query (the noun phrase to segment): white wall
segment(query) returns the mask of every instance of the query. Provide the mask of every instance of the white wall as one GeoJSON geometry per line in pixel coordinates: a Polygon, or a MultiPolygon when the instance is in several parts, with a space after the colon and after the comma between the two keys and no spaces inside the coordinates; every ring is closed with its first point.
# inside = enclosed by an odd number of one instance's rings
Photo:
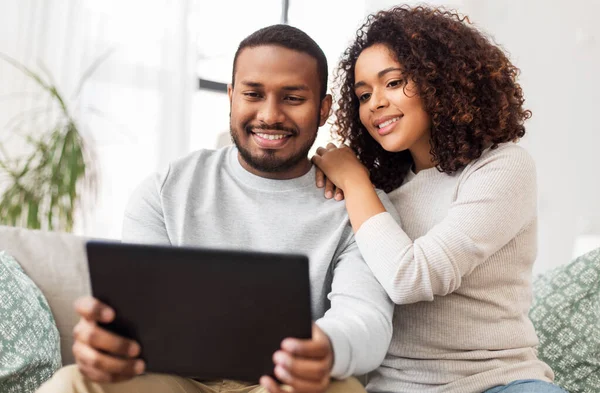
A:
{"type": "MultiPolygon", "coordinates": [[[[520,81],[525,92],[526,106],[534,112],[527,124],[527,134],[522,143],[530,152],[537,163],[539,194],[539,248],[536,271],[541,271],[564,263],[581,250],[575,248],[576,238],[586,235],[600,235],[600,163],[598,151],[600,144],[600,124],[596,118],[600,111],[600,26],[597,22],[597,16],[600,12],[600,1],[572,0],[566,6],[563,1],[533,0],[459,0],[451,2],[437,1],[429,4],[446,4],[468,15],[474,24],[491,35],[510,55],[512,62],[522,70],[520,81]]],[[[369,10],[391,7],[396,1],[371,0],[369,10]]]]}
{"type": "MultiPolygon", "coordinates": [[[[165,162],[190,150],[215,146],[218,134],[228,130],[228,103],[225,95],[196,92],[189,117],[186,102],[185,56],[190,54],[182,40],[193,38],[195,33],[207,36],[222,58],[217,65],[228,83],[233,53],[240,39],[263,24],[276,23],[279,12],[265,13],[276,0],[244,1],[240,0],[214,1],[194,0],[195,7],[186,20],[184,10],[170,0],[152,1],[152,8],[142,0],[0,0],[0,49],[32,65],[38,58],[45,61],[66,91],[71,91],[82,69],[111,45],[118,50],[97,73],[84,96],[85,103],[100,108],[111,119],[86,118],[97,139],[103,168],[103,186],[93,225],[85,232],[92,235],[118,237],[125,202],[132,189],[144,175],[164,166],[165,162]],[[145,16],[131,25],[140,7],[146,8],[145,16]],[[181,15],[169,15],[160,10],[180,10],[181,15]],[[185,30],[186,23],[193,30],[188,37],[185,30]],[[225,15],[207,20],[203,15],[225,15]]],[[[564,263],[571,258],[578,235],[600,235],[600,179],[597,149],[600,144],[600,127],[595,119],[600,101],[600,28],[595,19],[600,12],[600,0],[572,0],[567,4],[553,0],[452,0],[429,2],[435,5],[446,4],[468,14],[475,24],[491,34],[511,55],[512,60],[522,71],[521,80],[529,107],[534,113],[523,142],[538,164],[540,225],[538,271],[564,263]]],[[[305,30],[323,46],[332,69],[367,13],[395,5],[395,0],[291,0],[290,23],[305,30]]],[[[0,94],[28,91],[29,85],[6,65],[0,64],[0,94]]],[[[16,106],[0,100],[0,127],[16,106]]],[[[317,144],[323,144],[330,138],[326,126],[321,132],[317,144]]],[[[189,77],[190,95],[195,82],[189,77]]],[[[184,4],[193,0],[180,0],[176,4],[184,4]]]]}
{"type": "MultiPolygon", "coordinates": [[[[229,83],[231,78],[233,56],[240,41],[257,29],[280,21],[280,0],[261,0],[257,2],[198,2],[193,18],[197,29],[200,53],[208,55],[207,59],[198,62],[198,73],[204,78],[229,83]],[[227,14],[233,3],[237,5],[237,13],[228,14],[228,24],[225,28],[219,18],[206,19],[205,15],[227,14]]],[[[366,0],[292,0],[290,3],[288,24],[301,29],[311,36],[321,46],[327,58],[331,83],[334,70],[342,53],[352,39],[366,12],[366,0]]],[[[225,141],[229,132],[229,103],[226,95],[212,92],[201,91],[194,93],[194,100],[192,118],[191,145],[192,149],[203,148],[214,148],[218,137],[225,136],[225,141]]],[[[320,130],[311,154],[319,146],[324,145],[331,140],[330,133],[330,124],[326,124],[320,130]]]]}
{"type": "MultiPolygon", "coordinates": [[[[101,65],[85,87],[78,102],[70,101],[80,125],[93,142],[96,152],[100,186],[97,202],[87,216],[76,224],[76,232],[92,236],[120,238],[123,214],[128,198],[142,179],[188,151],[191,96],[197,82],[192,67],[195,57],[186,22],[192,0],[40,0],[0,0],[0,51],[37,70],[37,64],[42,61],[53,76],[60,91],[67,97],[71,97],[85,69],[110,48],[114,50],[106,62],[101,65]]],[[[36,106],[45,105],[46,100],[35,100],[13,94],[32,91],[32,84],[17,71],[0,61],[0,96],[11,94],[8,99],[0,100],[0,141],[12,137],[5,127],[6,120],[17,114],[36,106]]]]}

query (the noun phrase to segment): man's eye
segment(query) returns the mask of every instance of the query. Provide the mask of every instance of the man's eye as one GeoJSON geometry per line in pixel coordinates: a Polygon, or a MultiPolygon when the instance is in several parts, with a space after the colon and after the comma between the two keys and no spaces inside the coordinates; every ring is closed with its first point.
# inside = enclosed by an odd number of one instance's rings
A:
{"type": "Polygon", "coordinates": [[[261,96],[259,93],[255,92],[247,92],[243,93],[243,95],[249,98],[254,98],[252,99],[260,98],[261,96]]]}
{"type": "Polygon", "coordinates": [[[365,93],[358,96],[359,103],[360,102],[364,102],[369,99],[371,94],[369,93],[365,93]]]}
{"type": "Polygon", "coordinates": [[[299,103],[304,101],[306,100],[302,97],[292,96],[288,96],[284,99],[287,101],[295,103],[299,103]]]}

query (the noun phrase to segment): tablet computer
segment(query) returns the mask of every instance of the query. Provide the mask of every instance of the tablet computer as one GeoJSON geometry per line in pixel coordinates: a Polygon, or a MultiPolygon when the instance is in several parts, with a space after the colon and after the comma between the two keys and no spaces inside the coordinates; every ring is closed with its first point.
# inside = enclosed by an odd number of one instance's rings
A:
{"type": "Polygon", "coordinates": [[[102,327],[121,335],[136,340],[142,347],[141,358],[145,360],[147,372],[166,373],[206,380],[223,378],[255,382],[263,375],[273,375],[274,365],[271,357],[286,337],[311,338],[311,312],[308,258],[304,255],[146,245],[91,241],[86,246],[93,296],[112,307],[116,313],[116,320],[102,327]]]}

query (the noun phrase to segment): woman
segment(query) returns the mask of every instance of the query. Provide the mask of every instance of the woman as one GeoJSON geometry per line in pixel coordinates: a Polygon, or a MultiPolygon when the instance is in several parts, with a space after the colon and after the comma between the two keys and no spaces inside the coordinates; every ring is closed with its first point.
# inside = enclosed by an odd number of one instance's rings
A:
{"type": "Polygon", "coordinates": [[[341,88],[335,129],[350,148],[321,147],[313,160],[329,180],[342,192],[362,256],[397,306],[394,321],[394,337],[383,365],[368,378],[369,392],[448,392],[465,393],[564,392],[552,383],[553,371],[536,357],[537,336],[527,314],[531,303],[531,274],[536,252],[537,219],[535,166],[529,154],[515,143],[525,134],[524,122],[532,114],[523,108],[523,93],[516,81],[518,71],[503,52],[456,14],[438,9],[402,6],[370,16],[358,32],[356,40],[344,54],[337,75],[341,88]],[[372,185],[385,190],[398,210],[399,222],[386,212],[372,185]]]}

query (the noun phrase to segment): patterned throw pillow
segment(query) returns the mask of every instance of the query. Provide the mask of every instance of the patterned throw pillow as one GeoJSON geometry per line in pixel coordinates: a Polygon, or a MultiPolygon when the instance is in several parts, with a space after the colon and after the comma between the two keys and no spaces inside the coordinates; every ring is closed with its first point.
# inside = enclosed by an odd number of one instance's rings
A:
{"type": "Polygon", "coordinates": [[[600,393],[600,248],[578,258],[569,264],[552,270],[534,281],[534,300],[530,315],[540,339],[538,354],[555,372],[557,384],[572,393],[600,393]]]}
{"type": "Polygon", "coordinates": [[[48,304],[41,291],[23,271],[15,259],[4,252],[0,252],[0,393],[27,393],[35,391],[41,384],[51,377],[56,370],[61,366],[60,343],[59,334],[52,314],[48,304]]]}

